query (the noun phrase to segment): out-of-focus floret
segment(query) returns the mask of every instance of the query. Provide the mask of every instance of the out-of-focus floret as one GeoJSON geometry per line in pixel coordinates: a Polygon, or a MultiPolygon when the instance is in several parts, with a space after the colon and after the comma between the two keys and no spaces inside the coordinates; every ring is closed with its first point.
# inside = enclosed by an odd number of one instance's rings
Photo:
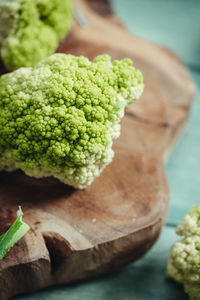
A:
{"type": "Polygon", "coordinates": [[[191,300],[200,300],[200,205],[199,205],[192,208],[188,214],[184,218],[182,224],[177,226],[176,233],[181,236],[183,236],[182,240],[174,244],[171,250],[170,260],[167,267],[167,271],[168,275],[177,281],[184,284],[185,292],[189,294],[191,300]]]}
{"type": "Polygon", "coordinates": [[[0,0],[0,55],[7,69],[12,70],[22,67],[34,66],[37,62],[53,53],[56,49],[60,40],[62,40],[70,28],[73,17],[73,0],[0,0]]]}

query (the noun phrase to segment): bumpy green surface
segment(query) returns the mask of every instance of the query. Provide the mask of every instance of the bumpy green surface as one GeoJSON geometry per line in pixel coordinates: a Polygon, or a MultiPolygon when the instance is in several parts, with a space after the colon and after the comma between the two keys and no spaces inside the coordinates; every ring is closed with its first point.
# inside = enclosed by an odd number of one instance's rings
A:
{"type": "Polygon", "coordinates": [[[72,20],[73,2],[72,0],[0,0],[0,55],[7,69],[12,70],[22,67],[34,66],[37,62],[53,53],[57,47],[60,40],[62,40],[70,28],[72,20]]]}
{"type": "Polygon", "coordinates": [[[177,234],[185,237],[180,241],[175,243],[171,251],[171,258],[167,270],[169,275],[177,281],[183,283],[185,290],[189,295],[192,300],[200,300],[200,205],[192,208],[190,211],[185,217],[182,223],[178,226],[176,230],[177,234]]]}
{"type": "Polygon", "coordinates": [[[22,68],[12,73],[0,77],[0,170],[12,170],[20,168],[30,176],[40,177],[53,175],[68,184],[79,188],[83,188],[91,183],[95,177],[99,175],[105,166],[111,162],[113,157],[112,140],[120,135],[120,127],[119,122],[124,114],[125,105],[139,98],[143,90],[143,78],[141,72],[133,68],[131,60],[127,59],[111,62],[109,56],[105,55],[97,57],[91,63],[87,58],[61,54],[55,54],[39,63],[33,68],[22,68]]]}

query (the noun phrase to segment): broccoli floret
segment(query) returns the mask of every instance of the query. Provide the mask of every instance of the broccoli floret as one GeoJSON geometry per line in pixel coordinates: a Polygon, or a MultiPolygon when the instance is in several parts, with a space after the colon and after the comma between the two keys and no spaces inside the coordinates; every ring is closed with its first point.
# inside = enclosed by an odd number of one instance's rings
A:
{"type": "Polygon", "coordinates": [[[14,70],[20,67],[27,67],[34,66],[37,62],[53,53],[56,49],[60,40],[62,40],[70,28],[72,22],[73,10],[73,0],[0,0],[0,55],[7,69],[14,70]]]}
{"type": "Polygon", "coordinates": [[[139,98],[143,90],[143,78],[141,72],[133,67],[131,59],[115,60],[112,64],[109,55],[102,55],[97,57],[91,62],[86,57],[61,54],[55,54],[38,63],[34,68],[23,68],[0,77],[0,170],[6,170],[10,171],[20,168],[28,175],[38,177],[53,176],[68,184],[78,188],[84,188],[90,184],[113,159],[112,141],[120,135],[120,120],[124,114],[125,106],[139,98]]]}
{"type": "Polygon", "coordinates": [[[191,300],[200,300],[200,205],[199,205],[192,208],[189,213],[185,216],[183,222],[177,227],[176,232],[179,235],[185,237],[180,241],[175,243],[171,249],[171,253],[170,260],[167,267],[167,271],[168,275],[177,281],[184,284],[185,292],[189,294],[191,300]]]}

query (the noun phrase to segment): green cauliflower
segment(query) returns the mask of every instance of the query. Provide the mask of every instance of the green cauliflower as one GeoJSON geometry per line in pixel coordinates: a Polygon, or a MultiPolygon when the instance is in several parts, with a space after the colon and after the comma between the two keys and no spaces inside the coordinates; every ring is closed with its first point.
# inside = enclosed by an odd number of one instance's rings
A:
{"type": "Polygon", "coordinates": [[[70,28],[73,16],[73,0],[0,0],[0,55],[7,69],[14,70],[20,67],[27,67],[34,66],[37,62],[53,53],[57,48],[59,41],[63,39],[70,28]]]}
{"type": "Polygon", "coordinates": [[[82,56],[78,57],[64,54],[55,54],[38,63],[34,68],[23,68],[0,77],[0,170],[12,171],[16,169],[21,169],[30,176],[39,177],[53,176],[67,184],[79,188],[84,188],[90,184],[112,160],[113,156],[112,143],[120,134],[120,120],[123,116],[126,106],[140,97],[143,90],[143,80],[142,73],[134,68],[130,59],[116,60],[111,62],[109,55],[102,55],[95,58],[92,62],[82,56]]]}
{"type": "Polygon", "coordinates": [[[185,237],[180,241],[175,243],[172,248],[171,253],[170,260],[167,267],[167,271],[168,275],[177,281],[184,284],[185,292],[189,294],[191,300],[200,300],[200,205],[199,205],[192,208],[188,214],[184,218],[182,224],[177,226],[176,233],[179,235],[185,237]]]}

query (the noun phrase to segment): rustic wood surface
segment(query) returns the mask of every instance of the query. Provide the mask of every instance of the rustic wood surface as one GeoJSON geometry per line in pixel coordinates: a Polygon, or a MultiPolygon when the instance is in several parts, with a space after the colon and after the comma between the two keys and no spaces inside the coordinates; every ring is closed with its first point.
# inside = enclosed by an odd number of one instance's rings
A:
{"type": "MultiPolygon", "coordinates": [[[[82,28],[76,21],[69,36],[59,47],[58,52],[73,53],[79,55],[85,55],[91,58],[101,53],[109,53],[113,59],[118,58],[129,57],[133,59],[136,66],[143,70],[145,81],[145,91],[140,102],[130,106],[122,123],[122,133],[120,138],[116,141],[114,146],[116,154],[112,164],[107,167],[99,178],[87,189],[80,191],[67,186],[52,178],[39,180],[25,176],[22,172],[6,173],[0,172],[0,233],[4,232],[10,225],[15,218],[17,207],[21,203],[24,213],[24,220],[31,226],[31,230],[25,236],[7,255],[0,263],[0,299],[5,300],[17,294],[28,292],[54,285],[76,281],[113,271],[143,255],[155,242],[161,229],[168,206],[168,188],[165,173],[163,167],[163,160],[174,141],[179,135],[186,121],[188,114],[194,89],[187,70],[177,58],[164,48],[130,35],[112,13],[107,1],[78,1],[77,11],[81,11],[87,24],[82,28]]],[[[5,72],[1,66],[1,73],[5,72]]]]}

